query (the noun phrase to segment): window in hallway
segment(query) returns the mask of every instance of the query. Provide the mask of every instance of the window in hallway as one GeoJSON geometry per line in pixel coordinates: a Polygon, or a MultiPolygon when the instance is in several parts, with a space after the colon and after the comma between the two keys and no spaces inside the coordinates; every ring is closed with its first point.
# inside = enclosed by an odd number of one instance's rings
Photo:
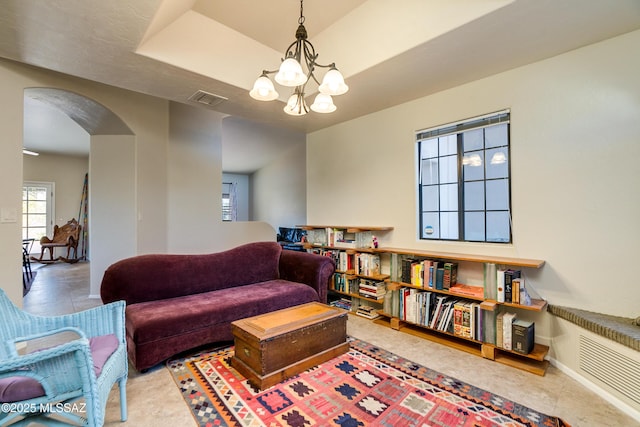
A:
{"type": "Polygon", "coordinates": [[[35,253],[40,253],[40,237],[51,235],[53,212],[53,203],[54,183],[48,182],[25,182],[23,185],[23,198],[22,202],[23,206],[23,216],[22,235],[23,239],[34,239],[34,243],[30,252],[35,253]]]}

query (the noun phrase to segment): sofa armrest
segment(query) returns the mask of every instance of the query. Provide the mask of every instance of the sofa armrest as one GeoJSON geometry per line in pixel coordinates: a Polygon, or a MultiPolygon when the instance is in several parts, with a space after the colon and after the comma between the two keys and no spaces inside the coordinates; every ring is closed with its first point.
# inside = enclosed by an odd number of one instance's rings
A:
{"type": "Polygon", "coordinates": [[[302,252],[284,250],[281,254],[279,265],[280,279],[306,284],[315,289],[318,294],[320,302],[326,303],[329,283],[335,270],[335,263],[331,258],[319,255],[302,252]]]}

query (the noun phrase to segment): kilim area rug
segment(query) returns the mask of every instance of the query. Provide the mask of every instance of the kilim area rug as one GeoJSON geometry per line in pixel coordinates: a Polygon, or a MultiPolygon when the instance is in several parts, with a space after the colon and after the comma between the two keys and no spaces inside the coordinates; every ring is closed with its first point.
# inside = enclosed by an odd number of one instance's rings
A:
{"type": "Polygon", "coordinates": [[[199,426],[257,426],[280,427],[336,426],[349,427],[372,426],[463,426],[468,427],[503,426],[568,426],[561,419],[547,415],[415,363],[362,341],[352,339],[349,352],[306,371],[284,382],[260,392],[252,387],[231,365],[232,347],[204,351],[184,358],[169,360],[167,366],[181,391],[199,426]]]}

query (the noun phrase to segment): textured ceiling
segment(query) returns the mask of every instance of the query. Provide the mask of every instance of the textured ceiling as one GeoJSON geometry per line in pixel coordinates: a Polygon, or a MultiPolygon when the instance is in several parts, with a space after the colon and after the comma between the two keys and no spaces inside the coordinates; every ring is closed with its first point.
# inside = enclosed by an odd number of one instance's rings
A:
{"type": "Polygon", "coordinates": [[[346,78],[351,91],[334,99],[338,111],[327,115],[311,113],[303,117],[289,117],[281,111],[288,92],[280,87],[281,100],[267,103],[251,100],[247,92],[262,69],[276,69],[287,45],[293,41],[300,10],[298,0],[109,0],[3,0],[0,10],[0,56],[33,65],[182,103],[190,103],[189,97],[199,89],[228,98],[214,108],[220,112],[256,122],[303,132],[310,132],[497,73],[553,56],[640,28],[640,0],[588,1],[578,0],[307,0],[304,5],[305,25],[322,63],[335,62],[346,78]]]}

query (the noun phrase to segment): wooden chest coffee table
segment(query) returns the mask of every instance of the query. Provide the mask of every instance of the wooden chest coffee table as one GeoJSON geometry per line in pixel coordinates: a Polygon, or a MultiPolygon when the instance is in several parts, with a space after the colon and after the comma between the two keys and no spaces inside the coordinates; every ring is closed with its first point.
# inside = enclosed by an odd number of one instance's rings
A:
{"type": "Polygon", "coordinates": [[[234,335],[235,353],[232,359],[232,366],[260,390],[270,387],[305,370],[331,359],[348,351],[349,347],[346,334],[347,311],[341,309],[314,302],[232,322],[231,326],[234,335]]]}

